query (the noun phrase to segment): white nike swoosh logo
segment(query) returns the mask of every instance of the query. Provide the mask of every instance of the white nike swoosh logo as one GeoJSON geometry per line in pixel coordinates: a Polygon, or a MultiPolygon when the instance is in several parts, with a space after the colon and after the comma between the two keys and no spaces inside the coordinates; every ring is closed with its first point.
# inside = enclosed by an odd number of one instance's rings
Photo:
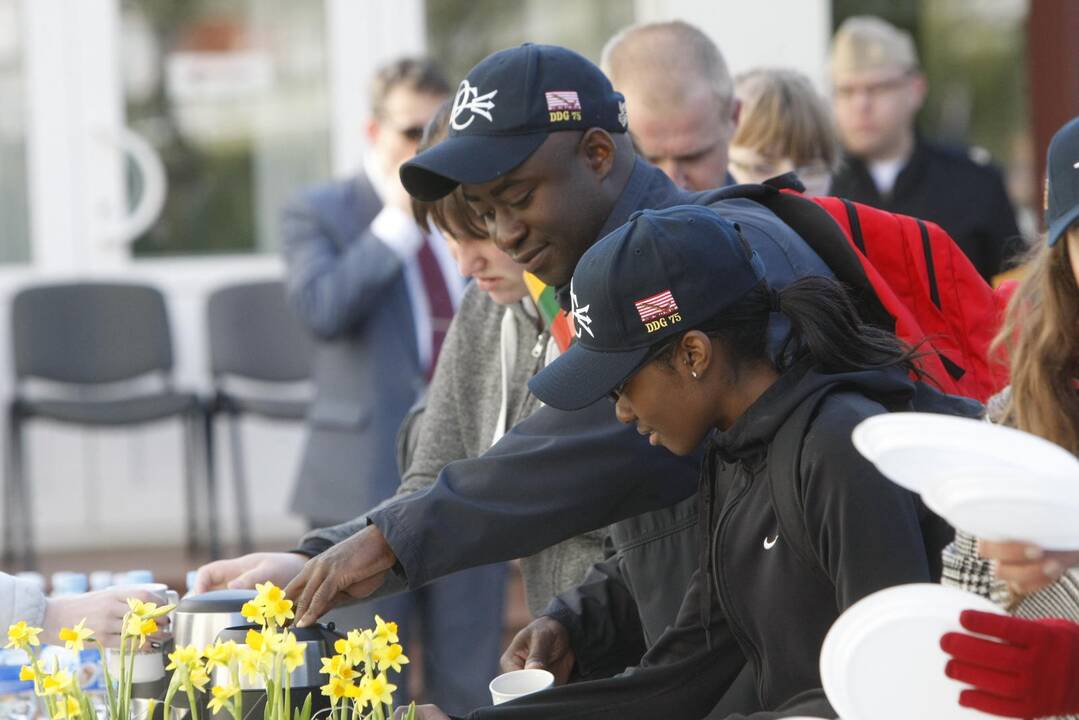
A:
{"type": "Polygon", "coordinates": [[[763,545],[764,549],[769,550],[775,545],[778,540],[778,532],[773,538],[769,538],[766,536],[763,541],[763,545]]]}

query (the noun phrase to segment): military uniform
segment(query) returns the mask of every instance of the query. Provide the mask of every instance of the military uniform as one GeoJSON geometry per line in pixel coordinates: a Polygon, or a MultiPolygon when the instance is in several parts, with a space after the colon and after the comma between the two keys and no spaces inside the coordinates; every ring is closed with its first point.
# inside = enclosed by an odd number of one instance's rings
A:
{"type": "Polygon", "coordinates": [[[999,170],[989,163],[986,152],[942,145],[919,138],[909,161],[898,175],[891,193],[882,197],[863,160],[850,156],[845,157],[841,169],[834,177],[831,194],[892,212],[919,217],[936,223],[948,232],[986,280],[1007,269],[1025,246],[999,170]]]}

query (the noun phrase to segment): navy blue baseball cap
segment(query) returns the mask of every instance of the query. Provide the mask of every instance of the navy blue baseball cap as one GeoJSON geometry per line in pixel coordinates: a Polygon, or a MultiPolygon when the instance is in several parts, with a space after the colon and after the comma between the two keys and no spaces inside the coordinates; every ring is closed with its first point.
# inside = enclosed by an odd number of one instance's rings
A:
{"type": "Polygon", "coordinates": [[[529,389],[544,403],[562,410],[582,409],[606,396],[643,366],[654,346],[673,336],[707,323],[746,295],[764,279],[764,264],[733,224],[705,206],[686,206],[636,212],[629,221],[589,248],[577,265],[571,281],[572,316],[577,340],[571,348],[530,380],[529,389]]]}
{"type": "Polygon", "coordinates": [[[403,186],[412,196],[424,201],[434,201],[448,194],[461,183],[474,184],[489,182],[514,169],[528,158],[552,132],[598,128],[617,133],[626,131],[628,124],[624,97],[614,90],[609,80],[595,64],[573,51],[558,46],[525,44],[492,54],[475,66],[461,83],[454,98],[447,138],[416,156],[401,167],[400,176],[403,186]]]}
{"type": "Polygon", "coordinates": [[[1073,223],[1079,220],[1079,117],[1076,117],[1063,126],[1053,137],[1049,146],[1047,161],[1046,222],[1048,226],[1048,241],[1050,246],[1054,245],[1073,223]]]}

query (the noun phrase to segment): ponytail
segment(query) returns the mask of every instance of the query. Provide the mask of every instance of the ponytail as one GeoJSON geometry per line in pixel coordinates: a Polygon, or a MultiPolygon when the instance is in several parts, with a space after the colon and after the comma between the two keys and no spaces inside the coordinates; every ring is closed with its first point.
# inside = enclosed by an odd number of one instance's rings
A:
{"type": "Polygon", "coordinates": [[[796,281],[779,291],[772,293],[771,306],[790,320],[792,327],[790,342],[797,343],[825,372],[838,372],[899,367],[918,375],[916,349],[905,346],[893,333],[862,322],[847,293],[839,283],[823,277],[807,277],[796,281]]]}

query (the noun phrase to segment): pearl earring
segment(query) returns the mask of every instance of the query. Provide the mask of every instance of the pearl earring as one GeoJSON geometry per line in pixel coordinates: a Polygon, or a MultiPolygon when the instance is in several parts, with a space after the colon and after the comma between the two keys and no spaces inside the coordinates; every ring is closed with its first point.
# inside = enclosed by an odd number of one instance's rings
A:
{"type": "Polygon", "coordinates": [[[696,371],[692,371],[691,374],[691,376],[695,379],[699,378],[698,377],[698,375],[696,371]]]}

